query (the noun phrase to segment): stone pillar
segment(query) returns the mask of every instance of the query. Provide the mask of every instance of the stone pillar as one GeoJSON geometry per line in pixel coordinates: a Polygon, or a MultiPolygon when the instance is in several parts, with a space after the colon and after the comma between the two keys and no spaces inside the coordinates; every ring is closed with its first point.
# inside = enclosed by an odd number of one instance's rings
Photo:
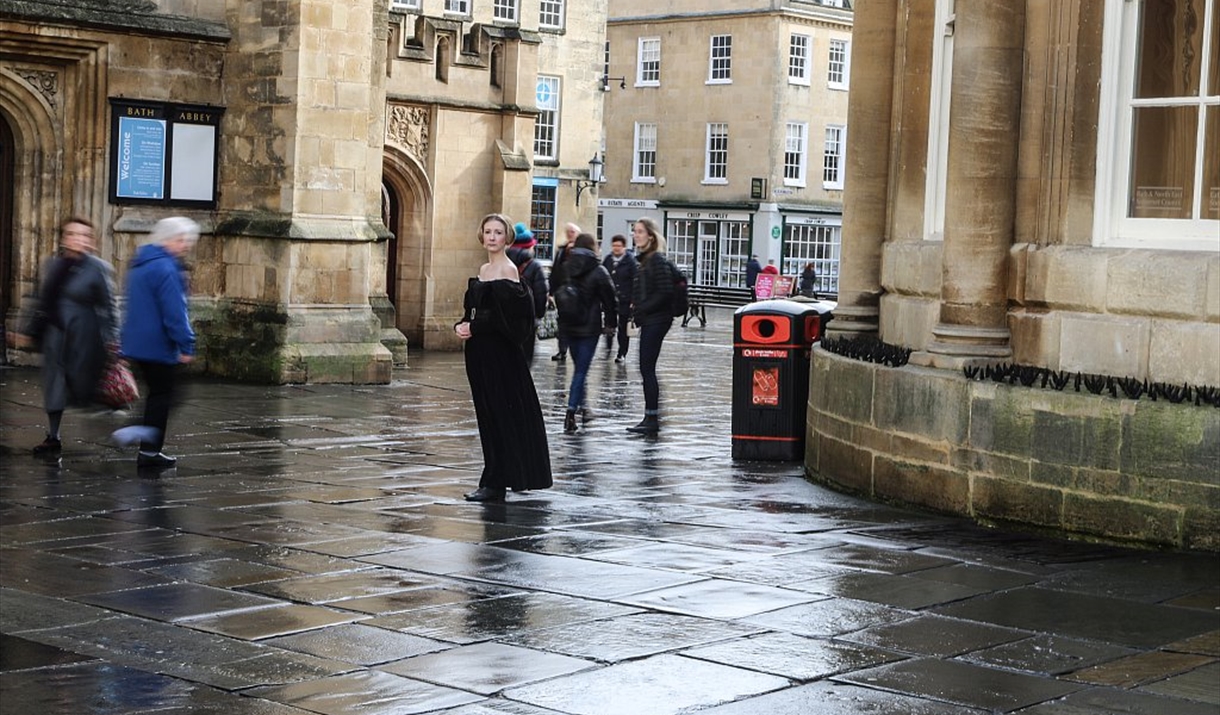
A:
{"type": "Polygon", "coordinates": [[[874,334],[878,332],[882,248],[888,229],[891,114],[894,88],[897,0],[859,0],[855,5],[851,50],[851,93],[848,112],[848,133],[845,162],[845,187],[839,281],[838,304],[828,328],[830,335],[874,334]]]}
{"type": "Polygon", "coordinates": [[[259,381],[284,382],[386,383],[390,380],[391,353],[382,343],[382,326],[369,301],[385,282],[373,276],[385,267],[380,201],[385,102],[385,46],[388,21],[386,4],[378,0],[227,0],[225,16],[233,36],[227,52],[224,90],[227,109],[222,135],[221,173],[224,187],[215,233],[222,246],[223,296],[202,332],[209,372],[259,381]]]}
{"type": "Polygon", "coordinates": [[[992,359],[1012,356],[1007,325],[1007,263],[1014,236],[1022,80],[1024,68],[1025,0],[1000,3],[968,2],[957,3],[952,79],[940,319],[926,353],[913,358],[913,362],[949,367],[977,358],[992,359]]]}

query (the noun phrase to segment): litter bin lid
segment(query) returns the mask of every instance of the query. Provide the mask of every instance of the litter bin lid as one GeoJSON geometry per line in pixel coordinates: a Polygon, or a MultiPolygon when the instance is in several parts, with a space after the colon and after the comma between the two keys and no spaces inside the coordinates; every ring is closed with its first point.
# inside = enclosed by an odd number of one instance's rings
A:
{"type": "Polygon", "coordinates": [[[768,299],[748,304],[737,309],[734,315],[755,314],[762,314],[798,316],[813,313],[824,314],[832,312],[836,305],[835,301],[824,301],[802,302],[785,299],[768,299]]]}

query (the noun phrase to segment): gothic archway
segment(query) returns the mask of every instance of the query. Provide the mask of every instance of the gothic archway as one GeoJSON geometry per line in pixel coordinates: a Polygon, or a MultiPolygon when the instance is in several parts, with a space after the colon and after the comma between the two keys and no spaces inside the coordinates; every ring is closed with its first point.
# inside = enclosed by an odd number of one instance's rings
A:
{"type": "Polygon", "coordinates": [[[388,228],[395,235],[387,249],[387,293],[396,310],[397,326],[412,345],[423,345],[426,318],[431,313],[429,288],[432,277],[432,242],[431,209],[432,194],[424,171],[415,160],[391,144],[386,144],[383,166],[383,184],[388,228]]]}

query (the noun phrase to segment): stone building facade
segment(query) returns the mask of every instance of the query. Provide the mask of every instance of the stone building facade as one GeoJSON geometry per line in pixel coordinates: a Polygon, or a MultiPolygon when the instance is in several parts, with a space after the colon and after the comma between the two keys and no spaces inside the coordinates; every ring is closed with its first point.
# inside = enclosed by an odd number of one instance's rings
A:
{"type": "Polygon", "coordinates": [[[1214,0],[956,2],[949,0],[868,0],[856,4],[839,306],[830,333],[840,337],[870,334],[915,351],[906,368],[883,368],[815,350],[806,465],[812,476],[866,493],[998,521],[1009,520],[1075,533],[1220,549],[1220,411],[1211,408],[967,381],[966,365],[1011,362],[1058,371],[1211,387],[1220,385],[1220,5],[1214,0]]]}
{"type": "MultiPolygon", "coordinates": [[[[388,382],[393,362],[405,359],[406,335],[426,347],[457,347],[450,328],[460,315],[463,285],[482,260],[475,234],[478,217],[496,210],[525,221],[531,212],[536,81],[540,66],[576,56],[579,69],[549,68],[578,88],[564,96],[563,153],[542,173],[558,177],[558,210],[578,219],[570,188],[600,141],[601,96],[584,56],[599,53],[604,37],[604,4],[572,14],[557,0],[215,0],[12,0],[0,6],[0,305],[9,332],[20,322],[23,301],[35,293],[40,263],[55,250],[57,223],[71,213],[90,217],[99,227],[99,253],[120,271],[157,219],[172,214],[190,215],[205,229],[191,263],[192,315],[201,342],[195,368],[219,375],[266,382],[388,382]]],[[[22,363],[34,356],[8,349],[8,358],[22,363]]]]}
{"type": "Polygon", "coordinates": [[[841,219],[852,21],[851,4],[840,0],[661,0],[614,0],[607,23],[605,183],[598,192],[603,242],[615,234],[629,235],[631,222],[643,215],[654,217],[665,229],[670,254],[699,286],[744,287],[746,261],[756,253],[764,264],[772,258],[785,274],[798,275],[806,262],[816,263],[823,293],[836,291],[841,219]]]}

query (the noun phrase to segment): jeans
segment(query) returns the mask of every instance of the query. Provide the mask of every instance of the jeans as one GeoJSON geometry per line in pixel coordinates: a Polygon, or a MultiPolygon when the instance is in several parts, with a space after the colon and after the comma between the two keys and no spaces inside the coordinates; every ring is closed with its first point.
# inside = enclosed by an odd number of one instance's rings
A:
{"type": "Polygon", "coordinates": [[[640,369],[644,391],[646,414],[657,414],[659,410],[659,385],[656,374],[656,366],[660,353],[663,341],[671,325],[670,320],[662,323],[641,326],[638,338],[638,346],[640,369]]]}
{"type": "Polygon", "coordinates": [[[574,411],[578,410],[583,406],[585,398],[587,374],[597,349],[598,341],[598,335],[586,337],[568,337],[568,348],[573,359],[574,367],[574,372],[569,392],[568,409],[574,411]]]}
{"type": "MultiPolygon", "coordinates": [[[[627,355],[630,339],[628,331],[629,326],[632,320],[629,313],[621,312],[618,315],[617,335],[618,347],[616,357],[624,357],[627,355]]],[[[615,335],[606,335],[606,344],[607,354],[612,349],[615,339],[615,335]]]]}
{"type": "Polygon", "coordinates": [[[156,430],[157,437],[155,441],[141,441],[140,451],[155,453],[162,451],[170,410],[174,401],[175,376],[178,366],[164,363],[137,361],[136,364],[148,385],[148,394],[145,401],[145,407],[142,424],[156,430]]]}

